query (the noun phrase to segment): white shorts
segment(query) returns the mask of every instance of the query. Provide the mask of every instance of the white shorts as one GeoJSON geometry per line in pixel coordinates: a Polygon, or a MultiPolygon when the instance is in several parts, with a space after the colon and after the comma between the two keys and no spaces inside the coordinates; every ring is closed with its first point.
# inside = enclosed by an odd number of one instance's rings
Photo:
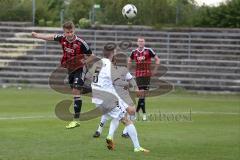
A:
{"type": "MultiPolygon", "coordinates": [[[[111,110],[111,111],[105,114],[103,114],[107,117],[109,117],[113,119],[116,119],[121,120],[124,116],[125,118],[126,110],[121,108],[118,106],[114,108],[111,110]]],[[[95,107],[100,107],[100,105],[98,104],[94,104],[97,106],[95,107]]]]}
{"type": "Polygon", "coordinates": [[[105,112],[107,116],[108,115],[112,118],[118,118],[119,120],[123,118],[125,115],[127,107],[128,107],[133,104],[133,103],[130,96],[128,91],[117,90],[119,91],[117,93],[115,89],[110,87],[105,89],[101,88],[93,87],[92,102],[93,103],[97,106],[95,107],[102,107],[113,108],[107,111],[109,112],[105,112]],[[104,106],[104,101],[106,101],[104,106]],[[109,95],[105,94],[108,93],[109,93],[109,95]],[[115,100],[113,100],[114,98],[115,96],[115,100]],[[114,96],[112,98],[111,97],[111,96],[114,96]],[[107,101],[107,105],[106,103],[107,101]]]}
{"type": "MultiPolygon", "coordinates": [[[[129,91],[122,89],[122,86],[121,88],[115,87],[117,88],[110,88],[112,87],[105,89],[92,87],[93,91],[92,98],[92,103],[99,104],[103,103],[103,99],[108,98],[103,96],[97,96],[102,98],[97,98],[94,93],[94,89],[98,90],[99,91],[107,92],[117,97],[119,104],[119,106],[125,108],[125,109],[129,106],[133,106],[134,104],[129,94],[129,91]]],[[[101,95],[101,92],[100,93],[101,95]]]]}

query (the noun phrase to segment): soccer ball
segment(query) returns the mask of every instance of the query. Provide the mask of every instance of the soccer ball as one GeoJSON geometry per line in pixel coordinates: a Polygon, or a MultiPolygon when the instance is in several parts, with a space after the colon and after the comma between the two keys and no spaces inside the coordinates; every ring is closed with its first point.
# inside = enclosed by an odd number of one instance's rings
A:
{"type": "Polygon", "coordinates": [[[129,19],[134,18],[137,14],[137,8],[132,4],[128,4],[124,6],[122,10],[122,14],[125,18],[129,19]]]}

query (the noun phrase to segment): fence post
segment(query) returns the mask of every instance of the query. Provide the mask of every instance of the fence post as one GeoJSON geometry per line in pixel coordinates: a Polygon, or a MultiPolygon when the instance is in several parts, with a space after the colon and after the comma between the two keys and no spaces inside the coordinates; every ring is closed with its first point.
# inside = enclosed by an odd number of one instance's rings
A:
{"type": "Polygon", "coordinates": [[[189,33],[188,36],[188,59],[190,59],[191,51],[191,33],[189,33]]]}
{"type": "Polygon", "coordinates": [[[47,53],[47,41],[45,39],[44,44],[44,55],[48,54],[47,53]]]}
{"type": "Polygon", "coordinates": [[[97,40],[96,36],[96,32],[98,31],[94,30],[94,54],[96,54],[96,38],[97,40]]]}
{"type": "Polygon", "coordinates": [[[117,43],[117,31],[115,31],[115,43],[117,43]]]}
{"type": "Polygon", "coordinates": [[[165,63],[169,64],[169,58],[170,54],[169,56],[170,52],[170,35],[168,31],[167,33],[167,62],[165,63]]]}

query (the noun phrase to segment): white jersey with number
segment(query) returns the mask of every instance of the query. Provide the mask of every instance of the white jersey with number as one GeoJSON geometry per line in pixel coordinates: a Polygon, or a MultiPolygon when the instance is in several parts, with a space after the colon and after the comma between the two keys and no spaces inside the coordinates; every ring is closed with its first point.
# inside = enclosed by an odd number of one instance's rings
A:
{"type": "Polygon", "coordinates": [[[119,103],[119,98],[117,94],[113,85],[112,74],[111,74],[113,66],[111,61],[110,60],[106,58],[102,58],[101,60],[96,63],[93,67],[93,75],[93,79],[91,84],[92,90],[92,103],[95,103],[96,107],[100,107],[103,104],[105,100],[109,106],[110,105],[111,110],[110,110],[104,114],[111,117],[112,118],[122,119],[125,115],[126,111],[125,108],[121,108],[120,105],[116,105],[119,103]],[[116,103],[114,102],[109,102],[108,99],[111,95],[115,96],[117,99],[116,98],[116,103]],[[104,93],[106,92],[110,94],[109,96],[108,96],[104,93]]]}
{"type": "MultiPolygon", "coordinates": [[[[112,63],[109,59],[105,58],[102,58],[100,61],[96,62],[96,63],[93,67],[93,71],[92,71],[94,76],[92,81],[91,86],[93,90],[102,90],[106,92],[111,92],[109,93],[115,94],[115,90],[113,84],[111,74],[112,63]]],[[[102,100],[98,99],[99,98],[94,97],[94,93],[93,92],[92,102],[97,104],[101,104],[102,100]]]]}
{"type": "MultiPolygon", "coordinates": [[[[127,84],[128,84],[127,80],[129,80],[133,78],[133,77],[128,71],[126,67],[115,67],[110,60],[106,58],[103,58],[95,64],[92,71],[94,76],[91,85],[93,91],[92,95],[92,103],[94,103],[98,105],[102,104],[104,99],[104,97],[102,97],[103,99],[97,98],[95,95],[94,90],[96,90],[110,93],[118,98],[118,103],[122,111],[126,109],[129,105],[129,101],[132,105],[131,100],[129,100],[125,101],[126,98],[122,99],[122,94],[123,92],[125,97],[129,97],[131,99],[128,91],[119,91],[113,84],[120,86],[127,84]]],[[[112,115],[116,115],[111,113],[110,113],[112,115]]]]}
{"type": "Polygon", "coordinates": [[[91,85],[93,89],[109,89],[114,88],[113,85],[111,74],[111,72],[112,64],[110,60],[106,58],[102,58],[100,61],[96,62],[95,66],[94,67],[93,76],[94,74],[93,79],[91,85]]]}

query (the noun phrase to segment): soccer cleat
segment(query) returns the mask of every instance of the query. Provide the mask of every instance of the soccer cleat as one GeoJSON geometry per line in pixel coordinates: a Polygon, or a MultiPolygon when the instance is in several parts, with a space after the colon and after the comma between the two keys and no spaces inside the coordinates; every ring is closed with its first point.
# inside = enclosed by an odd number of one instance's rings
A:
{"type": "Polygon", "coordinates": [[[134,152],[140,152],[149,153],[150,151],[141,147],[137,148],[136,149],[135,147],[134,152]]]}
{"type": "Polygon", "coordinates": [[[73,121],[69,123],[66,127],[68,129],[70,129],[80,126],[80,123],[76,121],[73,121]]]}
{"type": "Polygon", "coordinates": [[[93,136],[95,138],[101,137],[99,136],[101,135],[99,131],[96,131],[93,136]]]}
{"type": "Polygon", "coordinates": [[[114,150],[115,146],[111,137],[108,136],[106,139],[107,147],[109,150],[114,150]]]}
{"type": "Polygon", "coordinates": [[[124,134],[123,132],[122,137],[125,138],[129,138],[130,137],[128,133],[126,133],[124,134]]]}

